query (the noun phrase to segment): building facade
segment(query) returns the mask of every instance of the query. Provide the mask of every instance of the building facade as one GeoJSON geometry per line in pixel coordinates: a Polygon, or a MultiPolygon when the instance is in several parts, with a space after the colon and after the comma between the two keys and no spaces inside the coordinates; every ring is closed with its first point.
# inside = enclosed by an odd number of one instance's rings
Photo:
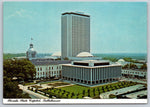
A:
{"type": "Polygon", "coordinates": [[[147,71],[145,70],[135,69],[137,70],[127,69],[122,69],[122,76],[129,78],[136,78],[143,79],[147,79],[147,71]]]}
{"type": "Polygon", "coordinates": [[[62,58],[69,57],[77,57],[75,56],[81,52],[90,52],[90,16],[88,15],[82,14],[84,13],[67,12],[65,13],[63,13],[61,17],[61,52],[62,58]]]}
{"type": "Polygon", "coordinates": [[[105,61],[106,62],[102,61],[88,60],[90,61],[73,61],[72,64],[62,64],[62,79],[72,81],[79,83],[88,84],[86,85],[91,85],[105,83],[119,80],[121,76],[121,65],[118,64],[114,64],[110,65],[109,62],[105,61]]]}
{"type": "Polygon", "coordinates": [[[46,59],[32,59],[31,61],[33,65],[34,63],[36,70],[36,79],[47,78],[52,78],[50,77],[57,78],[61,78],[62,67],[61,63],[62,64],[70,63],[72,61],[64,61],[58,60],[54,61],[56,60],[46,59]]]}

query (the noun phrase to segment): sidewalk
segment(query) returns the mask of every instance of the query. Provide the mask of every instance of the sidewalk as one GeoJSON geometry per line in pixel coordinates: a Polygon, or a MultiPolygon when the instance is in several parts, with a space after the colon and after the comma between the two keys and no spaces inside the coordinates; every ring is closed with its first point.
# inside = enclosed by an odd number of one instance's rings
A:
{"type": "Polygon", "coordinates": [[[27,89],[28,86],[24,86],[19,84],[20,85],[18,85],[20,89],[27,93],[35,96],[40,99],[49,99],[49,97],[44,96],[38,93],[36,93],[27,89]]]}

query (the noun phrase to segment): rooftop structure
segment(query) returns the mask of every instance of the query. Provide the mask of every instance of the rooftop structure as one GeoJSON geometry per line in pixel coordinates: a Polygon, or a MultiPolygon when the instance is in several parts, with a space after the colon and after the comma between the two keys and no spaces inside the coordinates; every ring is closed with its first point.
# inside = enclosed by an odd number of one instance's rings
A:
{"type": "Polygon", "coordinates": [[[84,12],[64,12],[66,13],[62,13],[62,15],[77,15],[81,16],[90,17],[90,15],[86,15],[82,13],[84,12]]]}

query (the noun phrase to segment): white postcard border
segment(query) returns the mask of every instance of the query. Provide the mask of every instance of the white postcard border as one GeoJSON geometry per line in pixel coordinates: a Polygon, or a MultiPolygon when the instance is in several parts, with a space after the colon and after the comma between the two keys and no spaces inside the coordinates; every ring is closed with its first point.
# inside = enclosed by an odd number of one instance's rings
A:
{"type": "Polygon", "coordinates": [[[6,104],[113,104],[111,103],[116,104],[120,104],[118,103],[124,104],[128,103],[129,104],[137,104],[135,103],[142,104],[147,103],[147,99],[3,99],[3,103],[6,104]]]}
{"type": "MultiPolygon", "coordinates": [[[[93,100],[87,99],[52,99],[55,100],[60,100],[60,102],[39,102],[41,103],[35,102],[30,102],[24,103],[26,102],[22,102],[19,100],[34,100],[32,99],[17,99],[19,102],[15,103],[17,102],[9,102],[7,101],[11,99],[4,99],[3,98],[3,93],[2,95],[3,90],[2,90],[3,88],[1,83],[0,85],[1,89],[0,90],[0,98],[2,98],[0,101],[0,107],[2,107],[7,106],[2,104],[17,104],[17,106],[15,105],[11,105],[15,107],[20,107],[20,105],[18,106],[18,104],[58,104],[58,105],[61,104],[141,104],[148,103],[148,99],[92,99],[93,100]]],[[[125,2],[137,2],[139,1],[144,2],[148,2],[148,20],[147,25],[148,23],[148,29],[147,27],[148,31],[147,46],[148,52],[147,50],[148,60],[148,65],[150,65],[149,63],[150,59],[149,52],[150,54],[150,42],[149,44],[150,38],[150,29],[149,27],[150,23],[149,18],[150,20],[150,1],[148,0],[94,0],[93,1],[97,1],[97,2],[101,1],[105,2],[104,1],[125,2]]],[[[3,46],[2,29],[2,5],[1,7],[2,1],[22,1],[20,0],[2,0],[0,4],[0,20],[1,18],[0,23],[1,23],[0,26],[0,44],[1,42],[0,49],[1,53],[0,55],[0,83],[4,82],[3,81],[3,78],[2,79],[1,77],[3,77],[2,69],[3,68],[2,64],[3,58],[3,50],[2,52],[3,46]]],[[[149,96],[150,89],[148,85],[148,97],[149,99],[150,94],[149,96]]],[[[60,0],[42,0],[45,1],[62,1],[60,0]]],[[[149,104],[148,104],[146,105],[141,105],[138,107],[149,106],[149,104]]],[[[92,1],[92,0],[76,0],[79,1],[92,1]]],[[[35,1],[33,0],[21,0],[24,1],[35,1]]],[[[66,1],[76,1],[74,0],[63,0],[66,1]]],[[[148,66],[148,71],[150,71],[150,66],[148,66]]],[[[148,79],[148,83],[150,83],[150,79],[148,79]]],[[[43,1],[41,0],[34,0],[37,1],[43,1]]],[[[148,72],[148,76],[150,77],[150,75],[148,72]]],[[[10,100],[16,100],[14,99],[12,99],[10,100]]],[[[119,107],[122,106],[120,105],[119,105],[119,107]]],[[[41,100],[43,100],[42,98],[41,100]]],[[[113,105],[112,107],[114,107],[113,105]]]]}

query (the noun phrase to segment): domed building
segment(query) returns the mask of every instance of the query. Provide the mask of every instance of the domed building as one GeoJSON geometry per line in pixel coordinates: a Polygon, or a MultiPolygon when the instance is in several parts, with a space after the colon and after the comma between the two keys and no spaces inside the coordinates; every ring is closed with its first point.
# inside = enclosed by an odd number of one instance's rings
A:
{"type": "Polygon", "coordinates": [[[124,59],[119,59],[117,62],[118,64],[125,65],[126,63],[124,59]]]}
{"type": "Polygon", "coordinates": [[[36,58],[37,52],[34,50],[33,45],[32,43],[31,43],[29,48],[26,53],[26,57],[30,60],[34,58],[36,58]]]}
{"type": "Polygon", "coordinates": [[[61,52],[56,52],[51,55],[53,57],[61,57],[61,52]]]}
{"type": "Polygon", "coordinates": [[[67,57],[71,60],[79,61],[82,60],[101,60],[101,58],[100,57],[96,57],[90,53],[88,52],[81,52],[77,54],[76,57],[67,57]]]}
{"type": "Polygon", "coordinates": [[[76,57],[93,57],[93,55],[91,53],[87,52],[83,52],[79,53],[76,57]]]}

